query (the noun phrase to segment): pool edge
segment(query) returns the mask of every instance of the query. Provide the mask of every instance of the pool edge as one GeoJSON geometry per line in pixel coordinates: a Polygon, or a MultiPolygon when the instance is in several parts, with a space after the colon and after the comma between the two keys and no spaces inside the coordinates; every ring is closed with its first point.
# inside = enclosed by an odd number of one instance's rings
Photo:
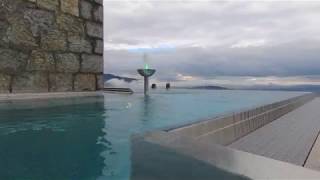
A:
{"type": "Polygon", "coordinates": [[[0,94],[0,102],[13,101],[26,100],[45,99],[56,99],[61,98],[80,97],[92,97],[103,96],[103,92],[101,91],[89,91],[87,92],[58,92],[40,93],[26,93],[8,94],[0,94]]]}
{"type": "MultiPolygon", "coordinates": [[[[223,120],[219,123],[214,122],[217,118],[205,121],[190,123],[183,126],[153,131],[138,135],[133,135],[131,140],[132,148],[132,176],[133,180],[141,178],[144,178],[146,170],[153,172],[155,177],[151,178],[155,180],[161,179],[167,168],[174,168],[173,164],[183,164],[187,159],[196,159],[189,165],[194,167],[182,172],[193,176],[192,170],[199,168],[197,165],[200,161],[229,172],[235,174],[254,179],[284,178],[289,179],[295,178],[316,179],[320,179],[320,172],[309,169],[285,162],[280,161],[229,148],[225,146],[231,142],[245,135],[289,112],[303,105],[317,96],[317,94],[311,93],[311,94],[299,96],[270,104],[238,113],[229,113],[219,117],[223,120]],[[201,136],[204,131],[208,131],[208,127],[214,125],[216,128],[211,129],[212,133],[209,138],[202,140],[196,137],[201,136]],[[143,148],[138,144],[142,142],[146,143],[149,148],[143,148]],[[184,155],[180,159],[174,158],[174,154],[179,154],[184,155]],[[148,163],[151,167],[147,167],[143,164],[148,163]],[[153,166],[154,162],[161,163],[153,166]],[[181,130],[185,132],[173,132],[181,130]],[[167,161],[162,161],[163,157],[167,161]]],[[[168,178],[176,178],[185,177],[185,175],[181,176],[181,172],[179,173],[171,172],[168,178]]]]}

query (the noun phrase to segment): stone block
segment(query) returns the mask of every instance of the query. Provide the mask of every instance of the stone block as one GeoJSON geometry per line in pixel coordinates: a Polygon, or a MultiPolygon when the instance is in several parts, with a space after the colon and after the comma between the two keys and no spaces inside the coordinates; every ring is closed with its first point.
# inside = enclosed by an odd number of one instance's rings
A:
{"type": "Polygon", "coordinates": [[[54,10],[54,11],[58,10],[59,4],[59,0],[37,0],[37,6],[41,8],[44,8],[50,10],[54,10]]]}
{"type": "Polygon", "coordinates": [[[66,36],[64,32],[56,30],[52,30],[47,33],[44,33],[41,37],[41,47],[43,50],[54,51],[65,51],[67,48],[66,36]]]}
{"type": "Polygon", "coordinates": [[[0,93],[9,93],[10,86],[10,82],[11,78],[9,75],[3,74],[0,73],[0,93]]]}
{"type": "Polygon", "coordinates": [[[96,41],[95,42],[95,47],[94,52],[99,54],[103,54],[104,49],[104,45],[102,40],[98,40],[96,41]]]}
{"type": "Polygon", "coordinates": [[[14,14],[12,13],[15,13],[20,10],[24,10],[26,6],[26,3],[20,0],[0,0],[0,15],[1,15],[0,19],[2,18],[6,18],[11,17],[9,16],[14,14]]]}
{"type": "Polygon", "coordinates": [[[27,70],[32,71],[43,71],[54,72],[55,70],[55,62],[52,54],[42,51],[34,50],[36,51],[32,51],[31,55],[28,62],[27,70]]]}
{"type": "Polygon", "coordinates": [[[81,17],[85,18],[86,19],[90,19],[88,20],[92,19],[92,4],[85,0],[81,0],[80,3],[80,13],[81,17]]]}
{"type": "Polygon", "coordinates": [[[14,50],[0,48],[0,72],[10,74],[15,74],[25,69],[27,62],[28,55],[14,50]]]}
{"type": "Polygon", "coordinates": [[[99,74],[101,75],[97,75],[97,86],[98,90],[100,90],[104,88],[104,79],[103,74],[99,74]]]}
{"type": "Polygon", "coordinates": [[[61,54],[57,54],[55,55],[56,61],[56,71],[59,72],[68,73],[72,73],[79,72],[80,67],[80,63],[79,58],[78,56],[72,53],[65,53],[61,54]]]}
{"type": "Polygon", "coordinates": [[[103,58],[102,56],[94,55],[90,55],[84,54],[80,57],[82,58],[81,71],[81,72],[96,73],[102,73],[103,71],[103,58]]]}
{"type": "Polygon", "coordinates": [[[102,24],[95,23],[91,22],[87,22],[86,25],[87,34],[92,37],[100,38],[103,39],[103,28],[102,24]]]}
{"type": "Polygon", "coordinates": [[[60,1],[61,5],[61,8],[62,12],[67,13],[68,13],[75,16],[79,16],[79,9],[78,0],[62,0],[60,1]]]}
{"type": "Polygon", "coordinates": [[[75,76],[74,83],[74,90],[77,91],[95,91],[96,89],[96,78],[94,74],[78,74],[75,76]]]}
{"type": "Polygon", "coordinates": [[[65,31],[68,32],[83,34],[84,32],[84,30],[83,21],[80,19],[79,18],[68,15],[63,14],[59,14],[57,17],[57,23],[60,29],[65,31]]]}
{"type": "Polygon", "coordinates": [[[99,7],[95,8],[93,12],[94,16],[94,20],[99,22],[103,22],[103,6],[97,6],[99,7]]]}
{"type": "Polygon", "coordinates": [[[16,13],[21,14],[25,9],[30,8],[36,8],[34,1],[30,0],[0,0],[0,14],[5,13],[5,16],[1,17],[0,18],[0,19],[4,17],[7,18],[11,15],[16,14],[16,13]]]}
{"type": "Polygon", "coordinates": [[[6,35],[7,29],[9,26],[9,25],[5,20],[1,20],[0,18],[0,26],[1,24],[0,29],[0,36],[2,36],[6,35]]]}
{"type": "Polygon", "coordinates": [[[87,40],[83,37],[78,35],[69,35],[68,38],[69,45],[69,49],[71,52],[75,52],[82,53],[82,52],[87,53],[92,53],[92,47],[91,42],[87,40]]]}
{"type": "Polygon", "coordinates": [[[13,78],[12,87],[12,92],[15,93],[20,93],[39,92],[48,92],[48,75],[47,73],[37,72],[26,72],[18,75],[13,78]]]}
{"type": "Polygon", "coordinates": [[[41,32],[47,32],[52,29],[54,28],[54,26],[55,20],[54,15],[52,12],[36,9],[27,9],[24,13],[24,19],[26,19],[30,25],[31,33],[32,31],[33,36],[40,36],[41,32]]]}
{"type": "Polygon", "coordinates": [[[28,24],[25,20],[18,16],[12,16],[8,18],[8,21],[10,25],[8,29],[7,30],[7,42],[9,42],[14,45],[20,48],[27,49],[33,49],[37,47],[38,45],[35,37],[33,37],[33,34],[31,30],[30,24],[28,24]]]}
{"type": "Polygon", "coordinates": [[[49,76],[49,82],[50,86],[49,91],[52,92],[59,92],[72,91],[73,83],[73,75],[70,73],[50,73],[49,76]]]}
{"type": "Polygon", "coordinates": [[[3,46],[8,46],[8,42],[5,41],[6,37],[6,33],[9,26],[9,24],[7,22],[3,21],[0,20],[0,46],[5,47],[3,46]]]}
{"type": "Polygon", "coordinates": [[[103,4],[103,0],[94,0],[95,2],[102,5],[103,4]]]}

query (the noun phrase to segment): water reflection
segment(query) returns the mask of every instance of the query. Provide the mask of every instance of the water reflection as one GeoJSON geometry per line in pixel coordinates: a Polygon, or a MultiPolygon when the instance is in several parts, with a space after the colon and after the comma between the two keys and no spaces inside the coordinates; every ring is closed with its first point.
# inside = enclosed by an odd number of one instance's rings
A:
{"type": "Polygon", "coordinates": [[[153,106],[154,100],[152,97],[152,96],[147,95],[147,96],[142,97],[141,104],[140,103],[141,108],[139,109],[143,112],[142,113],[140,117],[142,118],[142,121],[147,121],[151,119],[150,117],[153,113],[154,105],[153,106]]]}
{"type": "MultiPolygon", "coordinates": [[[[103,145],[104,147],[104,148],[100,154],[100,155],[103,159],[104,166],[100,169],[102,169],[101,175],[96,179],[98,180],[102,180],[107,178],[105,177],[110,177],[114,176],[114,171],[115,171],[112,166],[112,164],[109,160],[112,155],[116,154],[116,152],[112,147],[112,143],[108,138],[108,130],[109,128],[108,123],[106,117],[104,120],[104,125],[102,129],[102,131],[104,134],[102,136],[98,137],[98,142],[96,143],[103,145]]],[[[107,108],[105,111],[105,114],[107,114],[107,108]]]]}

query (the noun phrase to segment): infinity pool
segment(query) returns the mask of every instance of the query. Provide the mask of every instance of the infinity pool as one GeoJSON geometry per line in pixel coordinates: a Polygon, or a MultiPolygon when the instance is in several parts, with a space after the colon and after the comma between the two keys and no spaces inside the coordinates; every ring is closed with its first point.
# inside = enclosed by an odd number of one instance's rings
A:
{"type": "Polygon", "coordinates": [[[237,111],[293,97],[302,94],[296,92],[238,91],[182,90],[171,90],[169,91],[153,91],[147,99],[143,94],[123,95],[105,94],[104,97],[76,98],[49,100],[23,101],[0,103],[0,179],[11,180],[92,180],[98,179],[115,180],[130,180],[130,135],[160,128],[166,128],[204,119],[228,112],[237,111]]]}

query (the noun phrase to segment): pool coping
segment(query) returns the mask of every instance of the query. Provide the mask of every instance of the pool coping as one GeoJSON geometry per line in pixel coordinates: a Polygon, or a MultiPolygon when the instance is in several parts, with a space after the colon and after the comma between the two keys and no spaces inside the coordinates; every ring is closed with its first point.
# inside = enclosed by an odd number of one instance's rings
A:
{"type": "MultiPolygon", "coordinates": [[[[176,172],[172,171],[166,172],[169,169],[175,169],[177,163],[183,164],[186,159],[192,159],[191,163],[187,166],[192,168],[183,172],[184,174],[188,174],[191,178],[189,179],[200,179],[197,177],[206,177],[199,174],[194,177],[193,171],[203,168],[199,164],[199,162],[206,163],[207,165],[212,167],[212,171],[219,169],[231,174],[237,175],[246,179],[254,180],[289,179],[320,179],[320,172],[300,166],[277,160],[234,149],[218,144],[208,144],[208,143],[184,137],[179,137],[172,141],[172,135],[165,132],[157,131],[158,132],[147,133],[142,136],[137,135],[132,137],[132,152],[133,167],[132,180],[139,180],[144,178],[146,172],[151,172],[149,177],[145,179],[161,180],[163,176],[163,172],[167,173],[166,176],[172,179],[181,179],[181,171],[176,172]],[[182,155],[182,157],[176,158],[176,155],[182,155]]],[[[203,178],[206,179],[215,179],[213,178],[203,178]]]]}
{"type": "Polygon", "coordinates": [[[238,114],[262,107],[263,106],[267,106],[272,104],[279,103],[286,100],[301,96],[309,94],[319,95],[320,97],[320,94],[315,93],[311,92],[301,92],[304,94],[302,94],[288,98],[281,100],[277,100],[273,102],[259,104],[243,108],[233,111],[233,110],[222,112],[216,115],[209,117],[202,118],[196,119],[186,123],[184,122],[181,123],[176,125],[173,125],[158,129],[157,130],[165,131],[168,132],[176,129],[183,128],[194,125],[194,124],[201,123],[218,119],[221,119],[238,114]]]}
{"type": "MultiPolygon", "coordinates": [[[[150,177],[156,180],[160,179],[163,175],[164,170],[172,168],[170,164],[181,164],[188,159],[193,159],[191,166],[193,169],[183,172],[191,176],[194,169],[201,168],[198,163],[206,163],[213,168],[218,168],[225,171],[251,179],[320,179],[320,172],[312,169],[250,153],[233,149],[228,147],[230,137],[234,141],[252,131],[258,122],[265,121],[266,124],[272,121],[285,114],[303,105],[318,96],[318,94],[311,93],[268,104],[260,107],[268,107],[266,112],[259,112],[259,107],[242,112],[238,115],[234,113],[226,114],[206,121],[189,123],[184,126],[176,126],[172,128],[160,129],[140,134],[133,135],[131,141],[132,146],[133,176],[133,180],[145,178],[145,172],[151,171],[150,177]],[[212,130],[212,136],[205,139],[199,139],[195,136],[202,131],[206,131],[209,127],[213,125],[217,128],[212,130]],[[223,122],[228,121],[234,124],[230,127],[223,122]],[[175,154],[182,155],[183,158],[175,158],[175,154]],[[238,138],[232,134],[241,134],[238,138]],[[186,133],[174,132],[181,130],[186,133]],[[221,117],[221,122],[215,121],[221,117]],[[150,165],[150,167],[145,166],[144,164],[150,165]],[[259,117],[261,113],[264,117],[259,117]]],[[[166,175],[179,180],[181,173],[171,172],[166,175]]]]}
{"type": "Polygon", "coordinates": [[[0,102],[12,101],[21,100],[26,100],[45,99],[52,99],[65,98],[84,97],[92,97],[103,96],[103,92],[101,91],[89,91],[85,92],[59,92],[39,93],[27,93],[5,94],[0,94],[0,102]]]}

